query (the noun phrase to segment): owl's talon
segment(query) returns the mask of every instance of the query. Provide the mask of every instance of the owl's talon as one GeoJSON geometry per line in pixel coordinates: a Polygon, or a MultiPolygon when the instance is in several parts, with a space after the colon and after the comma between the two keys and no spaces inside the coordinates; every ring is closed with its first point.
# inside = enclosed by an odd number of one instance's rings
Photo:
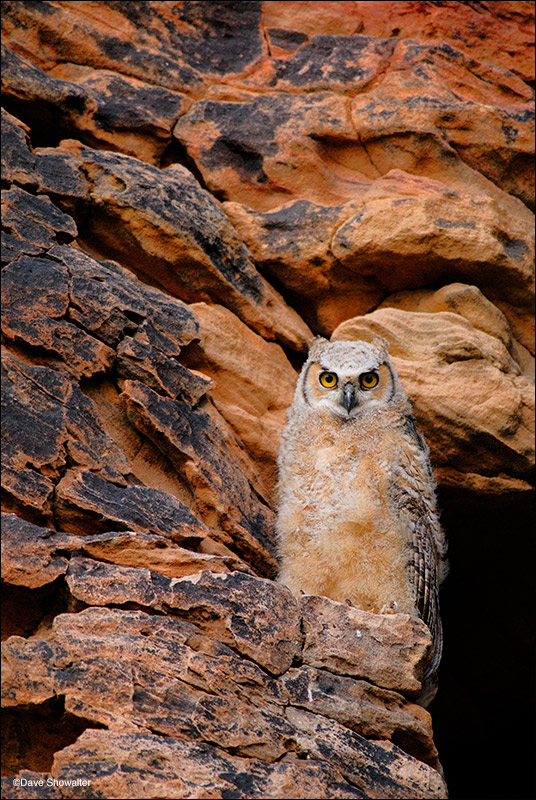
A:
{"type": "Polygon", "coordinates": [[[347,598],[345,600],[345,604],[350,607],[353,607],[353,604],[351,600],[347,598]]]}
{"type": "Polygon", "coordinates": [[[398,609],[398,603],[394,600],[388,603],[384,604],[379,613],[382,614],[393,614],[397,613],[398,609]]]}

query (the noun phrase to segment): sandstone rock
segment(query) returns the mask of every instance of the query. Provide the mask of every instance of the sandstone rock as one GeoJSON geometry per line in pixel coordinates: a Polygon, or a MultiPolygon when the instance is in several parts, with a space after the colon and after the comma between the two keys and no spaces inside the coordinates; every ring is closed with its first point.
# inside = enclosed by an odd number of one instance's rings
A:
{"type": "Polygon", "coordinates": [[[76,6],[57,7],[48,2],[36,9],[19,8],[16,2],[10,2],[4,7],[3,30],[15,51],[47,70],[62,62],[81,63],[99,69],[110,69],[174,91],[200,91],[207,85],[206,77],[218,78],[230,72],[242,72],[263,53],[263,39],[260,28],[261,8],[259,2],[233,7],[207,4],[199,2],[182,7],[169,7],[162,3],[149,7],[119,7],[101,6],[96,14],[88,15],[76,6]],[[139,30],[144,30],[144,43],[138,42],[139,30]]]}
{"type": "Polygon", "coordinates": [[[365,797],[376,798],[414,798],[416,793],[423,794],[428,797],[443,797],[445,793],[445,786],[441,776],[435,769],[407,757],[394,745],[388,742],[370,742],[331,720],[329,722],[318,716],[307,711],[290,709],[287,716],[298,729],[298,749],[310,757],[323,758],[340,770],[345,779],[365,792],[365,797]]]}
{"type": "Polygon", "coordinates": [[[379,615],[346,606],[323,597],[305,596],[299,600],[302,612],[305,638],[303,652],[304,662],[314,667],[327,669],[337,674],[367,679],[384,688],[395,689],[414,696],[420,691],[422,679],[430,657],[430,634],[425,625],[416,618],[403,614],[379,615]]]}
{"type": "Polygon", "coordinates": [[[473,58],[508,69],[529,81],[534,78],[534,54],[531,42],[531,35],[534,29],[534,19],[528,4],[501,3],[493,6],[461,6],[454,2],[446,2],[442,6],[428,5],[417,2],[406,2],[403,6],[390,0],[362,0],[346,3],[339,9],[329,4],[314,6],[307,2],[294,2],[291,7],[285,0],[272,0],[264,4],[264,22],[271,45],[291,53],[306,41],[318,35],[339,35],[350,36],[357,33],[367,37],[385,37],[445,42],[470,54],[473,58]]]}
{"type": "Polygon", "coordinates": [[[61,151],[56,148],[43,148],[39,151],[36,147],[35,160],[35,168],[31,171],[21,170],[21,175],[17,183],[30,191],[37,190],[39,194],[49,196],[56,206],[72,217],[80,213],[89,189],[88,183],[85,176],[75,163],[66,159],[61,151]]]}
{"type": "Polygon", "coordinates": [[[157,797],[168,798],[222,796],[230,794],[237,798],[292,797],[297,793],[304,798],[364,798],[364,794],[344,779],[338,770],[331,767],[324,761],[268,764],[258,759],[232,756],[209,744],[203,744],[153,735],[149,733],[134,735],[128,733],[104,731],[86,731],[77,743],[57,754],[52,774],[65,779],[72,775],[89,775],[95,789],[107,797],[118,798],[128,795],[143,798],[157,797]],[[126,768],[118,772],[114,766],[120,761],[126,768]],[[94,764],[102,765],[101,769],[95,770],[94,764]]]}
{"type": "MultiPolygon", "coordinates": [[[[238,202],[224,202],[223,208],[252,253],[259,268],[267,277],[283,285],[294,306],[314,330],[327,335],[342,321],[356,313],[363,313],[374,309],[385,296],[387,290],[373,274],[358,274],[340,266],[331,249],[331,242],[336,232],[360,205],[360,199],[329,207],[301,199],[285,203],[277,208],[266,212],[255,211],[238,202]]],[[[366,187],[362,187],[362,195],[366,187]]]]}
{"type": "Polygon", "coordinates": [[[28,115],[28,123],[32,128],[40,117],[46,128],[54,131],[54,139],[62,130],[68,132],[76,117],[90,111],[96,105],[88,93],[74,84],[52,78],[32,62],[22,57],[2,43],[2,93],[6,106],[12,109],[18,117],[28,115]]]}
{"type": "Polygon", "coordinates": [[[28,136],[30,128],[15,117],[2,108],[1,117],[2,150],[1,157],[2,185],[22,180],[26,181],[35,168],[35,158],[31,150],[28,136]]]}
{"type": "Polygon", "coordinates": [[[399,169],[392,169],[361,190],[358,198],[330,209],[301,199],[262,214],[235,202],[224,203],[224,209],[250,249],[261,270],[281,283],[291,292],[296,306],[314,329],[328,335],[345,319],[371,311],[390,293],[408,287],[415,288],[441,282],[445,273],[467,283],[475,283],[492,299],[499,302],[525,346],[533,347],[533,317],[531,305],[534,288],[533,262],[534,246],[532,214],[517,201],[505,194],[478,184],[462,167],[460,180],[453,175],[442,175],[440,180],[416,176],[399,169]]]}
{"type": "Polygon", "coordinates": [[[46,367],[33,366],[7,354],[3,360],[4,377],[2,384],[4,416],[2,457],[3,461],[3,486],[14,499],[29,505],[46,517],[51,514],[52,490],[68,460],[72,463],[95,469],[95,478],[99,474],[121,483],[129,469],[128,461],[121,450],[105,432],[99,422],[97,409],[78,387],[61,374],[46,367]]]}
{"type": "Polygon", "coordinates": [[[467,283],[474,283],[492,300],[497,297],[524,310],[528,317],[528,301],[534,290],[534,274],[532,266],[534,244],[529,212],[519,204],[507,210],[509,201],[506,195],[495,198],[455,191],[442,182],[414,177],[394,170],[373,184],[360,211],[340,226],[333,237],[331,248],[341,265],[357,273],[373,274],[390,292],[408,287],[415,288],[439,281],[447,274],[467,283]],[[405,286],[399,286],[403,275],[405,286]]]}
{"type": "Polygon", "coordinates": [[[14,187],[8,191],[2,192],[2,223],[3,227],[2,240],[2,263],[7,264],[22,254],[35,255],[42,253],[58,243],[69,242],[77,235],[76,226],[72,218],[57,209],[47,197],[37,197],[17,187],[14,187]]]}
{"type": "Polygon", "coordinates": [[[286,411],[291,403],[297,375],[279,345],[264,340],[249,329],[224,307],[199,303],[191,305],[200,323],[200,342],[188,348],[184,356],[184,362],[187,366],[200,370],[214,380],[210,394],[218,410],[231,426],[259,469],[269,490],[273,491],[277,477],[274,467],[279,447],[280,433],[286,422],[286,411]]]}
{"type": "MultiPolygon", "coordinates": [[[[294,620],[290,613],[288,592],[282,587],[242,575],[212,576],[207,572],[186,580],[168,581],[153,574],[150,588],[142,589],[145,571],[103,566],[90,568],[93,578],[84,582],[83,573],[90,561],[74,558],[67,578],[75,596],[102,602],[110,590],[118,602],[121,595],[158,609],[167,593],[168,612],[183,614],[188,609],[188,621],[121,609],[89,608],[78,613],[57,615],[50,629],[27,640],[13,635],[3,646],[4,705],[15,708],[27,703],[44,705],[56,694],[64,698],[65,712],[75,719],[109,727],[112,731],[165,734],[169,743],[183,739],[206,741],[231,752],[263,759],[262,764],[284,756],[286,765],[302,766],[301,758],[309,756],[311,769],[328,763],[369,796],[411,796],[406,789],[412,780],[422,782],[425,796],[439,796],[440,774],[383,741],[368,742],[332,719],[328,724],[323,716],[330,675],[309,669],[287,671],[300,645],[298,606],[294,600],[294,620]],[[323,684],[323,692],[315,691],[307,703],[318,713],[299,711],[303,703],[303,678],[313,675],[323,684]],[[262,586],[263,607],[242,600],[262,586]],[[279,681],[268,675],[261,667],[285,673],[279,681]],[[288,620],[287,643],[280,640],[283,619],[288,620]],[[103,690],[104,675],[114,677],[103,690]],[[137,589],[130,576],[137,572],[137,589]],[[239,653],[250,655],[248,661],[240,658],[239,653]]],[[[415,709],[394,692],[383,693],[390,701],[376,716],[374,732],[400,736],[409,750],[416,748],[430,760],[435,759],[427,711],[415,709]]],[[[360,683],[331,675],[349,708],[360,683]]],[[[368,691],[360,686],[361,698],[368,691]]],[[[374,697],[369,683],[368,697],[374,697]]]]}
{"type": "MultiPolygon", "coordinates": [[[[413,131],[417,134],[434,132],[451,146],[468,166],[484,175],[504,190],[518,197],[534,209],[534,175],[530,165],[533,138],[532,93],[526,83],[503,69],[494,69],[487,63],[479,63],[445,43],[426,45],[410,40],[398,44],[393,53],[388,72],[380,86],[352,100],[352,115],[359,138],[364,142],[375,166],[383,173],[381,154],[383,137],[392,137],[396,143],[397,134],[413,131]],[[401,96],[410,94],[407,103],[400,103],[401,96]]],[[[424,174],[439,178],[443,166],[439,163],[432,168],[428,165],[424,174]]]]}
{"type": "Polygon", "coordinates": [[[232,647],[275,674],[286,671],[300,647],[299,617],[297,606],[289,592],[268,581],[238,573],[214,575],[207,571],[179,579],[169,579],[148,570],[108,565],[81,558],[73,558],[70,562],[66,578],[71,594],[86,605],[99,605],[133,603],[138,607],[150,608],[186,618],[225,644],[232,647]]]}
{"type": "Polygon", "coordinates": [[[346,727],[369,739],[380,740],[392,740],[397,743],[407,752],[437,768],[439,763],[433,740],[430,715],[422,707],[408,701],[396,692],[382,689],[366,681],[335,674],[331,671],[304,666],[300,668],[288,670],[282,678],[292,705],[337,721],[346,727]]]}
{"type": "MultiPolygon", "coordinates": [[[[157,535],[129,531],[122,533],[112,532],[78,539],[74,551],[95,559],[124,566],[146,568],[170,578],[182,577],[206,570],[215,573],[238,571],[254,574],[249,565],[228,550],[228,554],[213,554],[209,552],[197,552],[178,546],[174,542],[157,535]]],[[[214,547],[213,542],[208,537],[199,543],[198,549],[214,547]]]]}
{"type": "Polygon", "coordinates": [[[359,195],[363,187],[395,168],[469,189],[474,182],[482,183],[480,172],[533,207],[534,181],[530,162],[533,147],[532,94],[524,82],[505,71],[476,63],[450,45],[423,45],[416,41],[402,42],[393,49],[394,41],[354,37],[317,37],[289,59],[266,66],[246,80],[245,87],[270,91],[256,96],[213,92],[213,98],[199,101],[179,119],[173,131],[198,166],[209,189],[221,199],[241,202],[258,211],[272,210],[288,200],[300,198],[325,205],[335,205],[359,195]],[[336,90],[358,95],[352,99],[341,96],[336,90]],[[317,67],[327,59],[330,67],[317,67]],[[489,105],[499,109],[493,115],[489,105]],[[400,96],[408,98],[401,106],[400,96]]]}
{"type": "MultiPolygon", "coordinates": [[[[275,561],[255,539],[256,534],[271,548],[271,511],[260,502],[256,494],[265,492],[239,444],[204,411],[191,412],[211,386],[210,380],[181,366],[176,360],[182,349],[200,335],[195,314],[182,303],[140,283],[129,272],[110,262],[101,263],[70,247],[53,247],[46,258],[23,258],[8,266],[4,283],[4,335],[33,348],[39,361],[44,347],[51,354],[45,361],[74,377],[111,369],[117,346],[117,373],[121,379],[141,378],[145,383],[138,383],[138,392],[163,391],[181,404],[171,410],[183,419],[182,443],[177,451],[177,433],[173,433],[168,445],[160,438],[155,444],[173,455],[180,480],[183,474],[213,528],[223,523],[231,532],[222,536],[226,546],[235,538],[243,552],[250,553],[260,570],[274,569],[275,561]],[[246,477],[242,477],[228,456],[234,457],[246,477]],[[195,423],[187,438],[185,426],[195,423]],[[235,488],[233,500],[229,503],[232,484],[235,488]],[[213,451],[218,441],[218,455],[213,451]]],[[[57,488],[56,513],[68,530],[79,528],[86,533],[97,533],[119,525],[127,529],[140,524],[139,513],[109,514],[121,490],[105,482],[96,485],[94,476],[80,474],[75,478],[68,474],[57,488]]],[[[13,471],[11,448],[21,449],[21,442],[10,441],[5,452],[6,475],[13,496],[21,502],[25,491],[32,492],[44,520],[49,516],[52,485],[45,477],[27,469],[13,471]]],[[[78,465],[99,471],[103,453],[80,457],[71,441],[69,455],[78,465]]],[[[52,429],[61,419],[61,405],[74,390],[77,404],[85,406],[92,403],[74,387],[60,400],[50,430],[51,437],[61,435],[52,429]]],[[[45,473],[59,478],[58,470],[66,462],[58,443],[51,445],[57,465],[53,474],[47,466],[45,473]]],[[[115,480],[133,470],[122,454],[121,469],[106,473],[115,480]]],[[[34,401],[35,385],[28,383],[33,413],[42,419],[39,402],[34,401]]],[[[165,509],[169,505],[157,488],[147,489],[144,504],[150,497],[161,498],[165,509]]],[[[135,490],[133,486],[120,495],[129,509],[135,490]]],[[[50,382],[61,380],[55,373],[43,367],[50,382]]],[[[195,516],[186,514],[187,523],[200,530],[195,516]]],[[[13,396],[15,410],[21,404],[18,387],[13,396]]],[[[91,412],[97,428],[102,426],[94,406],[91,412]]],[[[179,491],[179,508],[190,498],[179,491]]],[[[129,414],[134,414],[132,390],[129,403],[129,414]]],[[[158,408],[166,409],[163,398],[158,395],[158,408]]],[[[157,507],[150,504],[151,513],[160,519],[157,507]]],[[[11,379],[22,385],[16,369],[11,379]]],[[[219,548],[220,555],[232,555],[227,548],[219,548]]],[[[41,447],[48,440],[41,431],[41,447]]]]}
{"type": "Polygon", "coordinates": [[[3,45],[2,50],[2,91],[4,102],[33,127],[38,124],[47,126],[51,144],[76,133],[83,142],[93,146],[125,152],[152,163],[158,163],[171,141],[171,126],[187,107],[187,98],[183,95],[105,70],[94,70],[73,64],[61,64],[49,74],[3,45]]]}
{"type": "MultiPolygon", "coordinates": [[[[55,354],[55,367],[79,378],[110,368],[114,355],[112,349],[126,336],[134,334],[145,343],[159,350],[165,349],[168,356],[178,356],[182,345],[188,344],[198,336],[198,324],[192,311],[184,304],[142,284],[127,270],[111,262],[98,262],[74,247],[51,247],[46,258],[20,258],[6,269],[3,290],[3,331],[8,338],[20,340],[31,346],[47,349],[55,354]]],[[[181,378],[194,380],[182,370],[181,378]]]]}
{"type": "Polygon", "coordinates": [[[170,358],[159,349],[144,341],[145,337],[141,338],[125,337],[118,346],[117,353],[117,369],[119,378],[123,380],[128,379],[139,380],[160,394],[168,394],[171,398],[184,400],[191,406],[197,405],[201,399],[215,384],[207,377],[184,368],[175,358],[170,358]]]}
{"type": "MultiPolygon", "coordinates": [[[[144,486],[171,494],[176,500],[186,505],[197,515],[196,505],[192,493],[183,476],[177,473],[163,453],[150,441],[142,436],[129,422],[121,396],[120,380],[117,380],[117,374],[113,371],[102,379],[85,385],[85,392],[94,402],[99,410],[101,422],[107,432],[119,445],[129,460],[131,468],[130,484],[144,486]]],[[[219,549],[218,554],[230,555],[229,551],[219,549]]],[[[226,544],[232,543],[231,537],[226,534],[226,544]]],[[[220,530],[217,535],[221,538],[224,534],[220,530]]]]}
{"type": "Polygon", "coordinates": [[[178,356],[182,347],[198,338],[199,327],[195,315],[187,305],[136,279],[129,270],[114,262],[108,261],[102,262],[92,258],[79,249],[71,247],[54,247],[48,255],[64,265],[72,276],[70,291],[71,308],[69,314],[73,321],[100,338],[109,346],[116,347],[125,336],[135,335],[170,356],[178,356]]]}
{"type": "Polygon", "coordinates": [[[138,531],[111,531],[102,534],[79,536],[36,526],[13,514],[2,514],[2,579],[12,585],[25,586],[32,589],[49,583],[66,572],[70,556],[80,555],[109,563],[132,567],[143,567],[171,578],[180,577],[207,569],[215,573],[239,570],[252,574],[249,566],[233,555],[216,555],[196,552],[184,548],[162,535],[142,533],[138,531]]]}
{"type": "Polygon", "coordinates": [[[97,108],[92,118],[77,120],[76,132],[84,142],[99,149],[115,150],[159,166],[172,142],[171,130],[178,117],[187,109],[189,103],[186,95],[105,70],[94,70],[74,64],[59,64],[50,74],[65,81],[72,81],[87,91],[95,101],[97,108]]]}
{"type": "Polygon", "coordinates": [[[2,580],[13,585],[21,585],[34,588],[50,583],[66,571],[69,559],[57,552],[64,549],[66,544],[76,537],[60,533],[54,538],[54,531],[34,525],[13,514],[2,514],[2,580]]]}
{"type": "MultiPolygon", "coordinates": [[[[476,286],[459,283],[448,284],[437,291],[426,289],[398,292],[389,296],[380,304],[378,308],[397,308],[409,311],[421,311],[429,313],[446,311],[458,314],[470,322],[473,327],[500,340],[504,345],[527,378],[534,379],[534,357],[529,350],[514,338],[512,328],[505,316],[498,307],[488,300],[476,286]]],[[[521,333],[521,340],[533,343],[532,326],[521,333]]],[[[527,318],[529,325],[532,320],[527,318]]]]}
{"type": "Polygon", "coordinates": [[[56,487],[55,513],[59,523],[65,530],[74,529],[84,533],[98,533],[114,529],[156,533],[186,546],[197,545],[207,534],[207,529],[195,516],[188,507],[167,493],[149,487],[135,486],[119,486],[90,471],[68,470],[56,487]]]}
{"type": "MultiPolygon", "coordinates": [[[[340,36],[317,35],[286,59],[272,59],[246,79],[246,85],[253,81],[255,87],[287,92],[319,92],[328,90],[350,95],[354,135],[337,140],[327,135],[318,137],[333,168],[361,169],[365,175],[384,174],[383,161],[392,157],[384,141],[401,133],[436,133],[460,153],[466,163],[533,206],[534,180],[530,162],[532,147],[532,92],[524,81],[503,69],[473,60],[462,51],[444,42],[424,43],[411,39],[398,42],[392,38],[374,38],[362,35],[340,36]],[[491,106],[498,110],[491,114],[491,106]]],[[[424,166],[429,176],[432,164],[424,166]]]]}
{"type": "MultiPolygon", "coordinates": [[[[2,579],[12,584],[33,588],[50,582],[68,570],[67,582],[74,598],[85,603],[136,603],[157,610],[165,608],[170,613],[185,614],[184,602],[169,592],[177,586],[176,581],[157,583],[154,575],[147,584],[147,565],[151,568],[151,558],[159,574],[174,578],[207,567],[213,572],[248,568],[236,559],[195,554],[174,545],[160,536],[125,531],[82,537],[41,528],[24,521],[13,514],[5,514],[2,519],[4,534],[2,544],[2,579]],[[144,569],[117,569],[114,564],[144,569]],[[99,565],[89,558],[108,563],[99,565]],[[149,549],[154,542],[156,552],[149,549]]],[[[420,707],[408,702],[399,694],[377,688],[366,681],[359,681],[307,666],[286,671],[279,684],[270,683],[271,702],[280,706],[291,703],[339,721],[369,738],[392,739],[417,758],[437,765],[437,752],[433,745],[429,715],[420,707]]],[[[207,604],[206,612],[197,604],[194,613],[200,626],[229,644],[229,637],[214,618],[227,614],[222,607],[218,611],[214,591],[207,592],[207,587],[221,588],[207,572],[200,577],[194,576],[179,586],[187,588],[192,581],[194,595],[207,604]]],[[[230,578],[230,596],[247,589],[248,585],[230,578]]],[[[282,623],[283,613],[269,607],[261,615],[266,619],[271,614],[282,623]]],[[[268,689],[264,680],[256,690],[258,703],[268,689]]],[[[250,617],[243,630],[259,628],[259,620],[250,617]]],[[[299,645],[298,625],[288,638],[299,645]]],[[[348,617],[343,612],[338,621],[343,629],[348,623],[348,617]]],[[[250,605],[250,615],[258,614],[258,602],[250,605]]],[[[93,634],[98,616],[95,610],[91,615],[93,634]]],[[[234,681],[241,668],[237,662],[232,669],[234,681]]],[[[75,617],[70,617],[68,625],[78,630],[75,617]]],[[[237,621],[234,614],[229,625],[236,631],[237,621]]],[[[71,642],[71,647],[80,647],[76,635],[71,642]]],[[[114,616],[104,616],[110,629],[114,616]]],[[[158,622],[159,638],[163,636],[162,622],[158,622]]],[[[267,644],[266,633],[261,630],[261,640],[267,644]]],[[[278,587],[274,598],[282,591],[286,599],[286,591],[278,587]]],[[[42,625],[40,635],[50,638],[42,625]]],[[[370,617],[361,621],[369,628],[370,617]]],[[[128,614],[120,628],[124,632],[128,614]]],[[[311,650],[310,637],[305,644],[311,650]]],[[[234,601],[240,603],[240,594],[234,601]]]]}
{"type": "Polygon", "coordinates": [[[242,661],[228,649],[207,641],[209,653],[197,652],[189,644],[200,637],[194,625],[147,615],[140,612],[114,612],[120,615],[123,631],[117,635],[113,611],[92,609],[79,615],[60,617],[46,642],[28,641],[12,637],[5,648],[5,704],[19,703],[24,696],[37,696],[31,681],[13,674],[32,672],[31,662],[41,658],[36,671],[42,670],[41,697],[47,692],[65,695],[65,710],[80,717],[118,729],[149,730],[178,738],[207,739],[219,745],[246,754],[256,754],[271,762],[285,753],[293,730],[281,714],[271,713],[268,708],[257,709],[255,704],[244,702],[243,695],[260,694],[267,699],[277,689],[258,667],[242,661]],[[115,675],[111,692],[96,697],[94,690],[107,672],[115,675]],[[154,664],[154,651],[158,652],[158,668],[154,664]],[[80,674],[85,674],[85,682],[80,686],[80,674]]]}
{"type": "Polygon", "coordinates": [[[239,553],[260,569],[267,566],[273,569],[276,563],[270,553],[274,550],[273,513],[257,494],[250,480],[236,468],[237,464],[229,459],[230,452],[221,429],[205,411],[189,408],[184,402],[163,397],[139,382],[126,381],[123,393],[127,414],[134,427],[151,440],[166,454],[177,471],[183,474],[191,489],[202,517],[208,526],[225,530],[232,535],[239,553]]]}
{"type": "MultiPolygon", "coordinates": [[[[257,273],[248,252],[214,199],[203,189],[187,169],[176,164],[163,171],[131,157],[84,148],[73,140],[54,150],[44,149],[38,152],[38,171],[41,191],[49,191],[61,201],[64,181],[56,181],[58,158],[65,162],[58,171],[85,177],[87,185],[84,200],[91,210],[81,238],[91,247],[121,261],[143,276],[149,276],[174,295],[186,300],[210,300],[223,302],[266,338],[277,338],[294,349],[304,350],[311,334],[299,317],[257,273]],[[140,266],[140,253],[143,253],[143,266],[140,266]]],[[[69,204],[71,195],[65,194],[63,202],[69,204]]]]}
{"type": "Polygon", "coordinates": [[[18,798],[39,798],[55,800],[59,800],[62,796],[59,788],[48,782],[54,780],[48,772],[38,772],[30,770],[21,770],[15,779],[13,776],[1,779],[2,796],[14,800],[18,800],[18,798]]]}
{"type": "Polygon", "coordinates": [[[66,268],[50,259],[25,256],[19,258],[5,269],[2,290],[3,303],[2,310],[2,332],[9,339],[27,344],[33,347],[45,349],[50,355],[48,361],[50,365],[60,363],[60,369],[68,372],[75,378],[88,377],[93,374],[106,371],[113,363],[115,355],[112,349],[65,319],[69,306],[69,293],[70,275],[66,268]]]}
{"type": "Polygon", "coordinates": [[[330,90],[351,96],[366,91],[373,80],[388,70],[396,43],[393,39],[355,35],[323,35],[318,33],[285,58],[273,58],[262,64],[258,72],[254,72],[244,80],[245,84],[261,82],[273,90],[286,92],[330,90]]]}
{"type": "MultiPolygon", "coordinates": [[[[404,388],[414,406],[415,416],[431,448],[433,461],[441,481],[442,468],[457,470],[463,486],[463,474],[469,473],[469,487],[493,495],[497,490],[497,483],[506,477],[506,487],[515,488],[507,482],[512,478],[520,482],[516,486],[523,491],[529,488],[526,482],[534,465],[533,386],[525,377],[501,340],[508,333],[501,319],[497,338],[497,320],[490,326],[489,304],[483,304],[488,312],[486,327],[492,334],[477,328],[465,317],[450,311],[416,312],[386,307],[343,324],[333,334],[334,339],[356,339],[382,335],[389,341],[390,352],[404,388]],[[479,484],[475,484],[471,477],[480,476],[479,484]],[[487,479],[492,479],[487,490],[487,479]]],[[[475,320],[481,329],[482,322],[475,320]]],[[[441,295],[436,302],[441,303],[441,295]]]]}
{"type": "Polygon", "coordinates": [[[249,95],[245,98],[205,99],[195,103],[189,111],[178,120],[172,132],[194,160],[208,188],[218,199],[239,202],[258,211],[269,211],[290,200],[299,198],[325,205],[335,205],[356,196],[366,180],[361,172],[340,174],[323,161],[316,144],[317,140],[328,137],[350,139],[355,135],[349,116],[346,99],[332,92],[319,92],[308,95],[294,95],[281,93],[249,95]]]}

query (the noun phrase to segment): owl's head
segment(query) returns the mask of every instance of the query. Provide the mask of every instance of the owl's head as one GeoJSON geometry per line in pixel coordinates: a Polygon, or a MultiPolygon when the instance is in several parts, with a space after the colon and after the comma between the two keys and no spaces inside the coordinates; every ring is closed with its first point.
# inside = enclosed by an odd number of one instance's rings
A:
{"type": "Polygon", "coordinates": [[[309,351],[308,358],[303,367],[298,380],[295,399],[307,406],[328,410],[338,417],[345,419],[355,418],[366,409],[384,407],[393,400],[406,399],[395,370],[388,356],[386,340],[380,337],[375,338],[372,342],[362,341],[339,341],[331,342],[321,337],[315,337],[309,351]]]}

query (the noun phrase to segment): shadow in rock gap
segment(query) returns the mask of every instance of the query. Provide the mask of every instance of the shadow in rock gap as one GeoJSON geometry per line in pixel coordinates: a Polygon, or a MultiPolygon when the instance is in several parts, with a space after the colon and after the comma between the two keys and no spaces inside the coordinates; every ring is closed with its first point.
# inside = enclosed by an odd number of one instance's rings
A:
{"type": "Polygon", "coordinates": [[[439,674],[440,690],[430,709],[433,719],[435,740],[444,769],[451,800],[468,800],[534,797],[534,735],[535,707],[534,633],[535,629],[533,502],[517,502],[501,508],[469,507],[460,500],[441,515],[449,537],[450,572],[442,594],[442,613],[445,641],[443,659],[439,674]]]}

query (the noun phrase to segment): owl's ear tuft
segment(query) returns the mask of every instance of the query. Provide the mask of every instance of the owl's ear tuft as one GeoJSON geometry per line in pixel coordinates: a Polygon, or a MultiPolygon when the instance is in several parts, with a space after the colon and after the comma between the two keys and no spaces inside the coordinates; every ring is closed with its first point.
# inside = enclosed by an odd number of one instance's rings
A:
{"type": "Polygon", "coordinates": [[[321,353],[325,346],[329,344],[329,341],[325,338],[321,336],[315,336],[312,340],[310,345],[308,357],[317,357],[321,353]]]}

